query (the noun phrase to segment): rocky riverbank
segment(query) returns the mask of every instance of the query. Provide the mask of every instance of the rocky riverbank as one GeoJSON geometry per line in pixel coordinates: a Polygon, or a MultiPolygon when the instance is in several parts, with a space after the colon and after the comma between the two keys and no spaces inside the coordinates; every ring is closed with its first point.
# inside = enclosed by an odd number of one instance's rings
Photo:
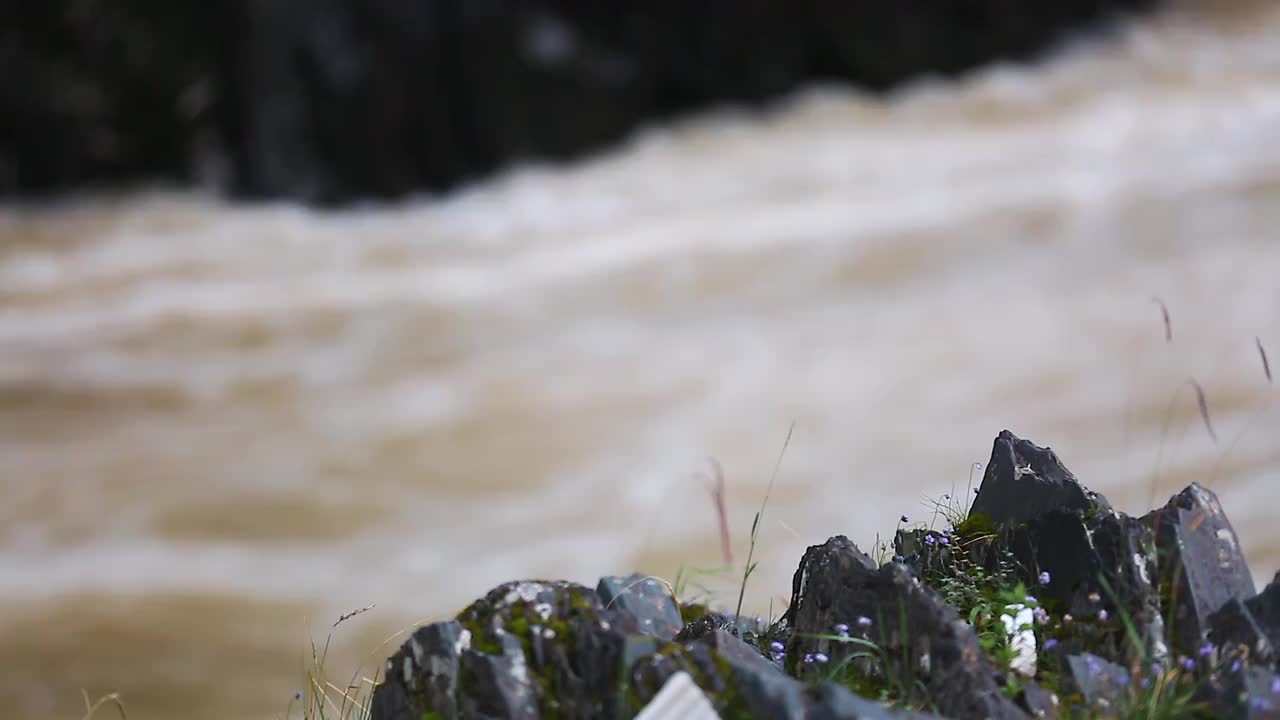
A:
{"type": "Polygon", "coordinates": [[[944,505],[938,529],[904,523],[875,560],[841,535],[807,549],[794,576],[792,598],[783,616],[767,621],[735,617],[679,601],[663,582],[640,576],[602,578],[595,589],[563,581],[515,581],[498,586],[450,621],[421,627],[387,663],[371,705],[373,720],[420,720],[424,718],[630,718],[688,679],[721,718],[1006,718],[1083,716],[1260,718],[1280,716],[1276,644],[1280,639],[1280,577],[1257,594],[1232,528],[1212,491],[1194,483],[1143,518],[1126,515],[1080,483],[1052,452],[1002,431],[975,498],[944,505]]]}
{"type": "Polygon", "coordinates": [[[615,142],[642,123],[718,104],[757,105],[811,80],[831,80],[880,91],[925,74],[953,75],[992,60],[1030,58],[1070,34],[1122,12],[1148,9],[1158,0],[965,0],[943,3],[854,3],[829,0],[686,3],[664,2],[581,3],[490,0],[227,0],[204,3],[169,3],[152,0],[91,1],[11,2],[0,22],[0,194],[29,194],[153,179],[203,185],[255,197],[288,196],[318,203],[450,188],[521,159],[574,157],[615,142]]]}

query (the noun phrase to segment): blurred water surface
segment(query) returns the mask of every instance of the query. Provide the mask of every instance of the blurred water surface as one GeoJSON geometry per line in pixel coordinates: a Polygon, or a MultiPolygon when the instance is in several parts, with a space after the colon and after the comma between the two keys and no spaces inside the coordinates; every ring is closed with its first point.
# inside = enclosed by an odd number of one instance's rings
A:
{"type": "MultiPolygon", "coordinates": [[[[1053,447],[1084,482],[1135,514],[1195,479],[1220,493],[1261,585],[1280,565],[1278,415],[1253,342],[1256,335],[1280,352],[1280,5],[1188,1],[1115,37],[1088,41],[1040,67],[997,66],[955,83],[922,82],[884,101],[845,90],[813,88],[760,115],[724,111],[642,133],[625,146],[569,167],[525,167],[447,197],[329,214],[286,205],[234,206],[200,195],[157,191],[0,210],[0,703],[21,718],[80,717],[80,692],[123,691],[132,718],[278,717],[298,684],[309,632],[320,640],[341,611],[378,605],[340,629],[334,657],[345,674],[366,658],[370,673],[397,643],[377,644],[411,622],[449,615],[502,580],[555,576],[592,583],[599,574],[715,567],[720,561],[714,512],[700,478],[711,455],[724,465],[737,562],[789,423],[797,426],[764,520],[748,610],[778,611],[803,548],[840,532],[867,547],[903,513],[928,520],[925,498],[961,492],[1001,428],[1053,447]],[[1220,440],[1215,445],[1202,427],[1187,377],[1203,384],[1220,440]],[[1170,308],[1174,341],[1166,344],[1155,295],[1170,308]]],[[[694,579],[729,601],[733,578],[701,574],[694,579]]]]}

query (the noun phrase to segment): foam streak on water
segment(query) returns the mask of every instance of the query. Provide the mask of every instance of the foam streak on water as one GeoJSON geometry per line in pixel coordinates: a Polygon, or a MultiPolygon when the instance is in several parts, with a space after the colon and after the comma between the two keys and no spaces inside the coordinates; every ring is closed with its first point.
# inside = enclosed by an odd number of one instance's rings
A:
{"type": "MultiPolygon", "coordinates": [[[[928,519],[921,498],[965,489],[971,463],[984,461],[1001,428],[1053,447],[1084,482],[1134,513],[1196,479],[1218,491],[1262,585],[1280,564],[1280,537],[1274,529],[1280,415],[1253,346],[1255,335],[1280,356],[1280,11],[1268,3],[1183,3],[1179,9],[1035,68],[995,67],[957,84],[922,84],[883,102],[838,89],[811,89],[763,116],[725,112],[646,132],[624,147],[569,168],[523,168],[450,197],[328,215],[290,206],[231,207],[212,199],[162,191],[0,213],[0,619],[0,703],[30,717],[77,716],[78,688],[125,691],[144,717],[264,716],[288,704],[308,617],[319,634],[342,611],[377,603],[342,658],[357,658],[401,624],[455,610],[502,580],[546,575],[581,580],[636,569],[672,577],[681,563],[706,568],[719,562],[715,517],[698,474],[711,454],[725,465],[737,557],[789,423],[797,429],[767,513],[748,607],[762,613],[785,594],[803,547],[840,532],[867,546],[903,513],[928,519]],[[1221,443],[1215,447],[1201,426],[1188,376],[1204,385],[1221,443]],[[1171,308],[1175,342],[1165,345],[1155,295],[1171,308]],[[196,629],[203,649],[195,655],[179,641],[196,629]]],[[[701,579],[721,591],[732,579],[701,579]]]]}

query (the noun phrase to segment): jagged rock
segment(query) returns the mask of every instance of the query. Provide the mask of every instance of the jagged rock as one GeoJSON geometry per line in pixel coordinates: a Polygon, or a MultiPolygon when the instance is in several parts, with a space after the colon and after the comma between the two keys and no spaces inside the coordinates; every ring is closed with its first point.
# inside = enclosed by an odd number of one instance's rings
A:
{"type": "Polygon", "coordinates": [[[1261,593],[1245,601],[1245,605],[1261,625],[1274,646],[1280,646],[1280,571],[1261,593]]]}
{"type": "Polygon", "coordinates": [[[1060,654],[1088,651],[1127,665],[1139,659],[1166,663],[1168,658],[1159,592],[1153,580],[1156,576],[1154,535],[1144,522],[1113,510],[1106,498],[1081,484],[1052,451],[1004,431],[996,438],[987,470],[966,521],[952,535],[915,529],[898,531],[894,541],[896,552],[923,578],[936,584],[955,572],[956,553],[992,574],[1013,574],[1007,582],[1021,581],[1048,611],[1059,617],[1067,613],[1077,618],[1076,632],[1057,649],[1060,654]],[[1120,615],[1127,615],[1142,641],[1142,647],[1133,647],[1120,615]]]}
{"type": "Polygon", "coordinates": [[[1240,647],[1240,655],[1247,657],[1252,664],[1275,667],[1280,655],[1275,649],[1280,646],[1280,572],[1261,592],[1243,601],[1235,596],[1210,617],[1210,640],[1216,647],[1240,647]]]}
{"type": "Polygon", "coordinates": [[[418,718],[431,711],[450,717],[535,718],[550,714],[572,719],[612,716],[625,701],[617,681],[632,663],[657,649],[657,639],[642,631],[636,617],[621,609],[608,608],[591,589],[568,582],[519,581],[501,585],[460,613],[456,622],[420,629],[391,661],[385,681],[374,692],[372,720],[407,717],[418,718]]]}
{"type": "Polygon", "coordinates": [[[1253,667],[1233,663],[1221,667],[1197,683],[1192,700],[1206,710],[1206,716],[1244,720],[1268,718],[1280,718],[1280,677],[1267,668],[1253,667]]]}
{"type": "Polygon", "coordinates": [[[631,671],[631,686],[639,703],[644,704],[654,697],[667,680],[678,672],[687,672],[706,693],[720,715],[726,718],[750,718],[830,720],[924,720],[927,716],[916,713],[892,710],[876,702],[859,697],[846,689],[829,683],[814,686],[805,684],[786,674],[767,660],[755,649],[722,629],[715,629],[695,640],[683,643],[674,642],[636,664],[631,671]]]}
{"type": "Polygon", "coordinates": [[[1110,509],[1090,517],[1055,510],[1007,533],[1007,544],[1038,598],[1058,616],[1069,614],[1076,618],[1077,633],[1065,642],[1061,652],[1089,651],[1127,666],[1140,660],[1167,664],[1169,657],[1158,589],[1155,585],[1154,541],[1150,530],[1141,521],[1110,509]],[[1144,644],[1134,647],[1122,618],[1127,618],[1144,644]],[[1047,572],[1051,582],[1040,586],[1034,580],[1040,572],[1047,572]]]}
{"type": "Polygon", "coordinates": [[[446,720],[458,718],[455,696],[460,653],[470,647],[470,633],[454,620],[420,627],[410,638],[386,663],[384,674],[385,681],[372,698],[370,720],[419,720],[425,708],[433,709],[446,720]]]}
{"type": "Polygon", "coordinates": [[[1245,600],[1256,595],[1253,580],[1240,549],[1238,539],[1213,492],[1194,483],[1168,501],[1165,507],[1151,512],[1142,519],[1156,534],[1161,594],[1171,618],[1172,643],[1179,654],[1191,656],[1208,640],[1211,627],[1210,617],[1233,599],[1245,600]]]}
{"type": "Polygon", "coordinates": [[[1209,621],[1209,639],[1215,646],[1225,649],[1238,649],[1237,654],[1245,658],[1252,664],[1275,668],[1280,656],[1276,649],[1280,646],[1280,572],[1257,596],[1243,600],[1233,597],[1218,611],[1212,615],[1209,621]]]}
{"type": "Polygon", "coordinates": [[[636,618],[641,631],[665,641],[673,639],[684,625],[678,605],[666,586],[651,577],[635,574],[625,577],[609,576],[601,578],[597,586],[596,593],[607,608],[617,609],[630,614],[636,618]]]}
{"type": "Polygon", "coordinates": [[[673,639],[678,642],[687,642],[700,639],[713,633],[722,630],[737,637],[740,633],[736,625],[727,616],[721,613],[709,613],[690,622],[682,628],[673,639]]]}
{"type": "Polygon", "coordinates": [[[1046,688],[1032,681],[1022,681],[1022,689],[1017,698],[1018,705],[1033,718],[1046,718],[1050,720],[1059,717],[1060,701],[1057,695],[1046,688]]]}
{"type": "Polygon", "coordinates": [[[917,679],[928,695],[910,700],[929,702],[946,716],[957,718],[1022,718],[1026,715],[1002,694],[995,680],[996,672],[983,655],[973,629],[902,563],[889,563],[880,568],[844,536],[836,536],[823,544],[809,547],[794,577],[792,599],[784,619],[794,633],[785,659],[789,671],[801,678],[811,677],[822,671],[818,664],[803,664],[804,656],[823,652],[835,664],[863,646],[811,636],[832,634],[836,624],[848,625],[880,648],[883,665],[871,667],[864,658],[849,666],[901,681],[890,684],[915,690],[917,679]]]}
{"type": "Polygon", "coordinates": [[[1236,697],[1239,716],[1252,720],[1275,720],[1280,717],[1280,676],[1263,668],[1250,667],[1244,671],[1244,692],[1236,697]]]}
{"type": "Polygon", "coordinates": [[[1217,612],[1212,615],[1209,621],[1209,639],[1213,646],[1249,659],[1251,663],[1274,667],[1277,658],[1275,642],[1250,609],[1247,603],[1233,597],[1217,612]]]}
{"type": "Polygon", "coordinates": [[[970,508],[969,515],[982,515],[999,527],[1020,524],[1052,510],[1087,512],[1110,508],[1104,497],[1085,489],[1061,462],[1051,448],[1037,446],[1004,429],[997,437],[977,495],[970,508]]]}
{"type": "Polygon", "coordinates": [[[103,183],[158,179],[205,184],[261,197],[288,196],[318,203],[450,188],[512,162],[578,156],[619,140],[642,123],[722,103],[758,104],[816,79],[884,90],[925,74],[962,72],[992,59],[1027,58],[1063,36],[1118,11],[1148,8],[1154,0],[961,0],[945,3],[855,3],[838,0],[676,2],[672,0],[622,0],[610,4],[460,0],[229,0],[205,3],[122,0],[91,2],[12,2],[0,12],[0,68],[0,193],[36,193],[103,183]]]}
{"type": "Polygon", "coordinates": [[[1128,670],[1121,666],[1089,653],[1075,654],[1067,658],[1072,681],[1084,698],[1087,709],[1098,716],[1105,716],[1113,714],[1116,708],[1124,703],[1131,690],[1132,680],[1128,670]]]}

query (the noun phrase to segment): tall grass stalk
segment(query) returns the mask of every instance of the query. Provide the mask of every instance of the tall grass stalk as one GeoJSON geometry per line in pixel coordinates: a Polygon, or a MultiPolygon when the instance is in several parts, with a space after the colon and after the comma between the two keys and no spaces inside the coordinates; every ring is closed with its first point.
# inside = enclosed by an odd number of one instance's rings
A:
{"type": "Polygon", "coordinates": [[[778,474],[783,459],[788,448],[796,424],[793,420],[789,428],[772,472],[760,510],[755,515],[751,528],[748,554],[744,568],[744,572],[734,617],[735,621],[740,618],[746,587],[750,577],[756,567],[753,557],[758,535],[759,526],[778,474]]]}

